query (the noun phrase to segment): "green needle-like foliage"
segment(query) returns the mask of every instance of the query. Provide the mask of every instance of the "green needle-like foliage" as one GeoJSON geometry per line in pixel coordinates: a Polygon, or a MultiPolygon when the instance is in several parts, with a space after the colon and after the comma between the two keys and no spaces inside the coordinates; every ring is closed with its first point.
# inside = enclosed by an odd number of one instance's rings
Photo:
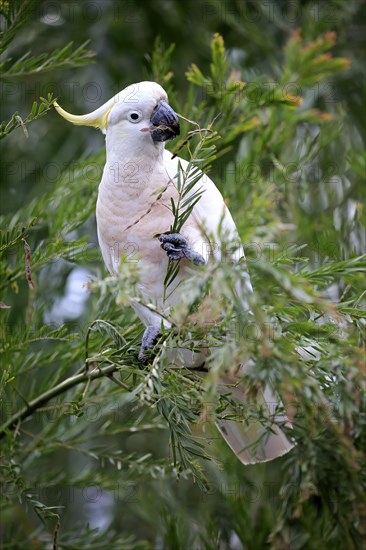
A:
{"type": "MultiPolygon", "coordinates": [[[[199,183],[202,172],[208,172],[223,194],[233,214],[246,255],[246,262],[232,263],[230,252],[239,248],[221,233],[223,261],[211,260],[203,267],[194,269],[182,288],[182,303],[164,313],[172,328],[163,333],[146,367],[137,360],[143,327],[130,306],[138,296],[139,267],[132,251],[126,250],[117,276],[106,275],[95,237],[94,211],[104,160],[102,144],[86,146],[80,133],[68,126],[47,162],[58,160],[63,167],[51,182],[42,174],[33,189],[24,189],[25,178],[8,175],[0,237],[0,318],[2,365],[0,376],[1,510],[0,546],[5,549],[29,548],[208,549],[362,549],[364,536],[365,484],[364,463],[365,429],[364,391],[365,341],[364,169],[364,143],[347,93],[342,97],[342,84],[352,67],[341,25],[339,43],[324,13],[313,26],[312,6],[302,2],[302,31],[292,29],[279,13],[280,2],[273,4],[271,24],[264,29],[255,22],[252,3],[248,2],[246,14],[231,2],[224,24],[249,44],[237,42],[237,52],[226,48],[222,33],[202,34],[206,58],[190,48],[184,86],[177,86],[172,68],[181,50],[158,39],[147,55],[147,78],[160,82],[168,91],[171,104],[181,116],[181,139],[169,145],[171,152],[188,160],[188,168],[179,167],[176,183],[179,198],[171,203],[172,223],[166,232],[180,232],[202,194],[199,183]],[[263,419],[254,397],[269,382],[282,398],[284,410],[272,411],[275,418],[286,412],[294,427],[282,427],[297,445],[289,454],[273,462],[244,467],[227,448],[215,428],[216,415],[225,411],[246,424],[263,419]],[[217,389],[220,380],[250,358],[254,366],[242,378],[249,397],[248,405],[239,407],[217,389]],[[67,293],[69,278],[76,267],[84,269],[88,295],[82,312],[65,315],[60,305],[67,293]],[[205,370],[178,368],[171,357],[181,349],[202,349],[211,350],[205,370]],[[254,293],[238,295],[237,288],[245,288],[246,270],[250,272],[254,293]],[[339,82],[340,101],[326,101],[326,91],[339,82]],[[254,62],[254,48],[260,48],[268,62],[254,62]],[[287,34],[282,41],[273,31],[287,34]]],[[[34,2],[0,2],[3,78],[21,83],[25,77],[40,78],[52,68],[61,81],[66,69],[90,62],[92,54],[84,48],[52,44],[50,53],[18,54],[17,40],[34,14],[34,2]]],[[[31,109],[9,103],[10,113],[19,110],[1,125],[2,144],[10,159],[16,138],[31,143],[42,124],[49,124],[49,133],[61,131],[63,121],[52,114],[53,95],[35,99],[31,109]]],[[[220,2],[188,4],[199,30],[207,29],[199,14],[216,19],[220,2]]],[[[138,14],[162,21],[163,4],[154,2],[125,17],[132,25],[138,14]]],[[[180,264],[170,262],[164,283],[169,294],[180,264]]],[[[350,22],[354,8],[342,8],[339,2],[324,3],[350,22]]],[[[92,37],[106,24],[117,41],[114,18],[93,27],[92,37]]],[[[124,84],[143,79],[136,71],[124,84]]],[[[176,8],[187,14],[182,3],[172,2],[176,8]]],[[[76,38],[68,33],[65,42],[76,38]]]]}

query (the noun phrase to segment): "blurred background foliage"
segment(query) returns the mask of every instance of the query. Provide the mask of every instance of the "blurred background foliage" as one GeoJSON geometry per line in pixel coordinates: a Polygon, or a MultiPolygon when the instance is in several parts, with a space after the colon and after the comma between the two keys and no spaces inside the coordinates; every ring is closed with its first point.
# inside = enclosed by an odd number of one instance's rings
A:
{"type": "MultiPolygon", "coordinates": [[[[365,6],[361,1],[255,1],[185,0],[50,2],[0,1],[1,25],[1,197],[1,330],[2,334],[1,423],[7,426],[1,452],[2,492],[2,548],[235,548],[362,548],[362,523],[365,518],[361,448],[364,444],[364,260],[360,257],[365,248],[365,100],[364,96],[365,6]],[[204,128],[211,124],[220,137],[209,174],[224,194],[245,245],[255,290],[251,305],[258,332],[227,336],[225,323],[205,333],[215,348],[206,396],[212,397],[217,373],[238,356],[255,355],[258,365],[248,382],[254,388],[270,377],[288,403],[299,403],[293,431],[298,447],[286,457],[271,463],[244,467],[212,433],[208,449],[197,422],[192,435],[183,420],[198,421],[204,397],[197,379],[170,371],[164,355],[158,355],[158,375],[149,383],[150,370],[141,369],[135,359],[143,327],[127,305],[133,269],[127,264],[121,280],[107,279],[97,244],[94,209],[104,158],[102,134],[91,129],[69,127],[51,108],[55,97],[66,110],[80,114],[94,110],[126,85],[146,79],[156,80],[167,89],[172,107],[204,128]],[[86,363],[101,368],[89,382],[82,368],[86,363]],[[82,378],[65,393],[60,385],[74,375],[82,378]],[[93,278],[92,294],[84,285],[93,278]]],[[[191,288],[208,289],[226,306],[226,322],[235,318],[236,304],[228,289],[241,272],[214,265],[212,273],[196,275],[191,288]]],[[[188,159],[192,149],[183,143],[192,125],[182,122],[182,139],[168,147],[188,159]]],[[[198,297],[187,288],[187,304],[198,297]]],[[[182,311],[181,318],[189,325],[190,318],[182,311]]]]}

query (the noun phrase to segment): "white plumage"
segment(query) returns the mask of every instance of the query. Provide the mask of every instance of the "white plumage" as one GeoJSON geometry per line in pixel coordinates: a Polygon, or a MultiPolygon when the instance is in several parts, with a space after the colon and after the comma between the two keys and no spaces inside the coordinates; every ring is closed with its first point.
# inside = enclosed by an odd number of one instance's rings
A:
{"type": "MultiPolygon", "coordinates": [[[[187,162],[171,155],[165,148],[164,140],[175,136],[177,131],[177,120],[174,111],[169,107],[166,93],[161,86],[153,82],[140,82],[126,88],[93,113],[81,116],[70,115],[55,103],[56,108],[62,116],[75,124],[88,125],[100,128],[106,135],[106,161],[99,189],[96,213],[99,243],[106,266],[112,274],[117,271],[121,255],[133,253],[138,262],[140,277],[139,286],[143,299],[156,305],[158,311],[164,313],[167,307],[176,305],[180,300],[179,286],[164,300],[164,281],[168,264],[168,255],[161,247],[155,235],[166,233],[172,225],[171,198],[177,201],[177,191],[173,183],[178,173],[178,161],[186,168],[187,162]],[[153,133],[159,109],[167,128],[153,133]]],[[[206,174],[195,184],[204,190],[191,215],[184,225],[181,233],[195,252],[207,259],[208,243],[207,235],[217,243],[219,242],[218,228],[221,223],[221,232],[228,240],[239,241],[234,221],[223,200],[222,195],[206,174]]],[[[287,452],[293,447],[277,424],[271,424],[273,433],[268,432],[259,422],[248,425],[223,419],[217,422],[221,433],[236,454],[244,464],[269,460],[287,452]],[[259,437],[263,438],[258,446],[254,444],[259,437]]],[[[161,327],[161,316],[136,303],[134,307],[146,326],[161,327]]],[[[268,388],[262,401],[270,416],[276,401],[268,388]]],[[[190,261],[182,259],[179,274],[173,286],[187,277],[190,261]]],[[[233,398],[239,402],[246,403],[245,393],[240,387],[231,389],[233,398]]],[[[213,252],[219,259],[221,246],[213,248],[213,252]]],[[[247,284],[251,291],[251,285],[248,275],[247,284]]],[[[227,392],[229,387],[225,385],[223,391],[227,392]]]]}

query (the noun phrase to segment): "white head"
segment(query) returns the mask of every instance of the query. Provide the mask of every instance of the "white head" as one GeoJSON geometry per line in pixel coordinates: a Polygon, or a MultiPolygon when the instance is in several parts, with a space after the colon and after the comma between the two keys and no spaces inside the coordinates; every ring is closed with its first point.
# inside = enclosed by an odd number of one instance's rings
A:
{"type": "Polygon", "coordinates": [[[138,83],[132,84],[117,94],[102,106],[91,113],[79,116],[68,113],[55,102],[55,107],[58,113],[73,124],[91,126],[98,128],[110,138],[119,143],[128,142],[129,146],[132,142],[152,145],[169,140],[179,135],[179,122],[176,114],[169,105],[166,92],[160,85],[154,82],[145,81],[138,83]]]}

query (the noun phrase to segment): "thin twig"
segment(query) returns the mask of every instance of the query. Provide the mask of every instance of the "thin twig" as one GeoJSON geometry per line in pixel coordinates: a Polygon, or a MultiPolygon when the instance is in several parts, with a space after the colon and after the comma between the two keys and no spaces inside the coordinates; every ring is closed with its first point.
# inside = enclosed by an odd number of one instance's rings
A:
{"type": "Polygon", "coordinates": [[[131,391],[128,385],[127,385],[123,383],[115,377],[113,373],[112,373],[108,375],[108,379],[109,378],[119,386],[128,391],[131,391]]]}
{"type": "Polygon", "coordinates": [[[31,252],[30,247],[26,240],[23,237],[25,256],[25,261],[26,277],[29,287],[31,290],[35,290],[35,286],[32,278],[31,265],[31,252]]]}
{"type": "Polygon", "coordinates": [[[61,527],[60,521],[60,517],[57,513],[57,521],[54,529],[53,538],[53,550],[58,550],[59,546],[58,544],[60,525],[61,527]]]}

